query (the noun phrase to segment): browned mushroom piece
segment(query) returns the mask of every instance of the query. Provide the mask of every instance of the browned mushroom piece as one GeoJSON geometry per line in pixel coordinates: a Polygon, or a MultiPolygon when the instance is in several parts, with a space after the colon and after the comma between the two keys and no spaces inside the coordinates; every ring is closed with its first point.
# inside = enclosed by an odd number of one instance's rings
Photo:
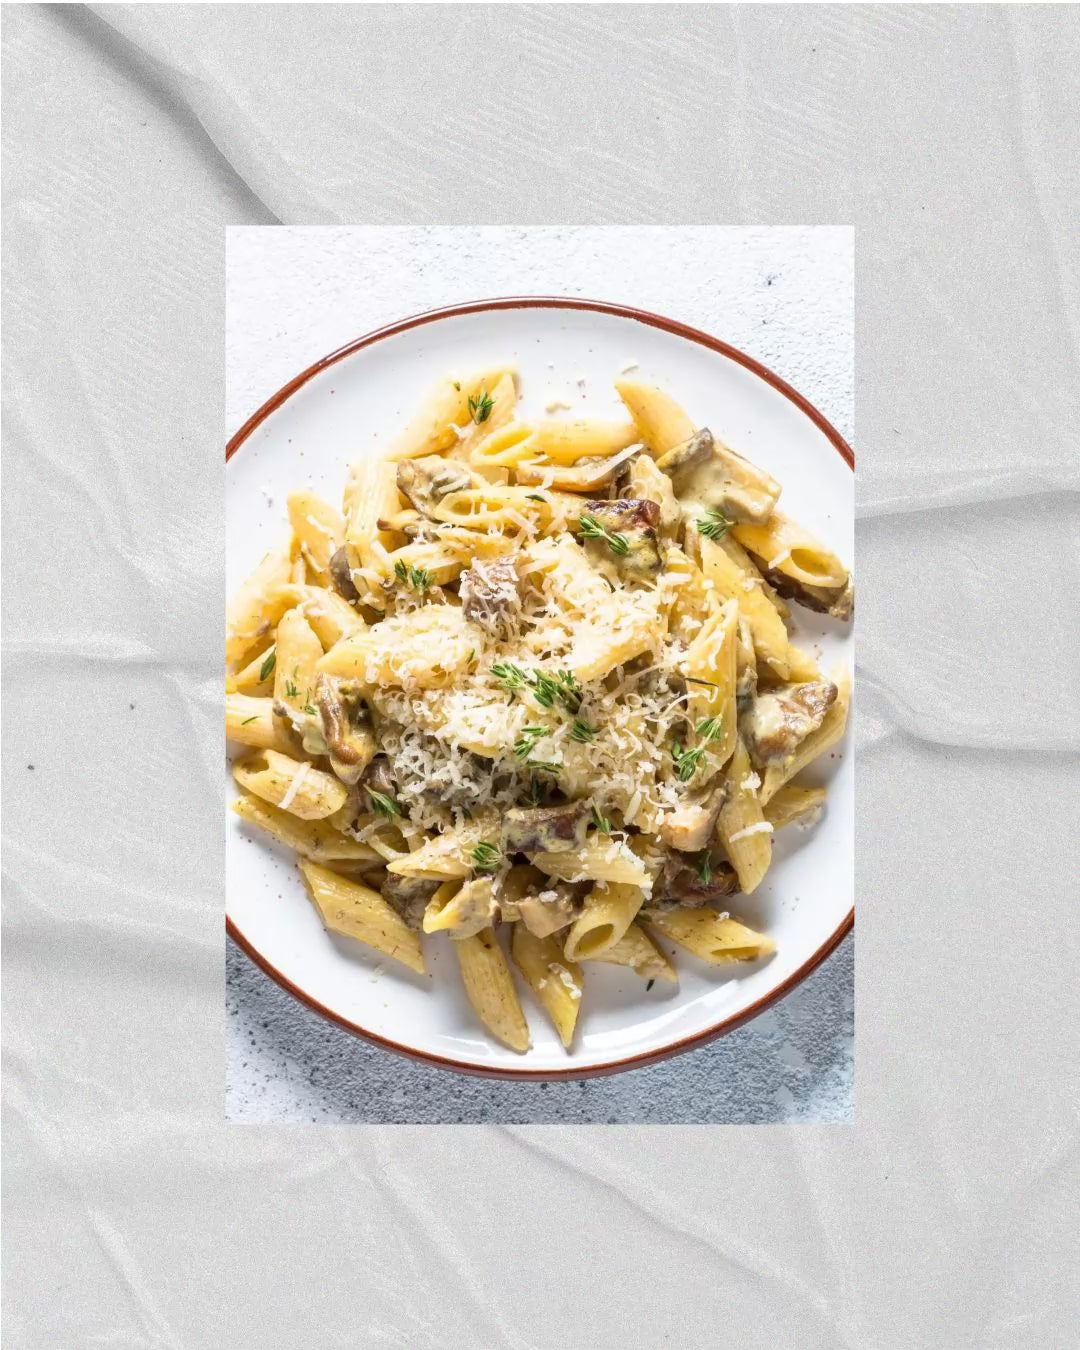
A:
{"type": "Polygon", "coordinates": [[[854,588],[850,578],[843,587],[827,588],[808,585],[778,570],[767,568],[760,559],[754,558],[764,577],[780,596],[815,612],[822,613],[845,622],[852,620],[854,610],[854,588]]]}
{"type": "Polygon", "coordinates": [[[529,485],[540,485],[558,490],[591,492],[610,485],[626,471],[631,461],[641,453],[641,445],[634,445],[614,455],[605,457],[585,457],[570,465],[550,464],[526,461],[515,466],[514,472],[517,482],[529,485]]]}
{"type": "Polygon", "coordinates": [[[524,896],[516,903],[520,920],[535,937],[542,938],[565,929],[580,915],[588,887],[587,883],[555,882],[545,878],[546,884],[531,894],[524,896]]]}
{"type": "Polygon", "coordinates": [[[732,866],[724,860],[714,861],[710,858],[708,868],[691,866],[679,852],[669,852],[654,883],[651,897],[648,903],[650,908],[663,911],[679,907],[697,908],[732,895],[738,890],[738,878],[732,866]]]}
{"type": "Polygon", "coordinates": [[[702,428],[686,441],[674,447],[658,459],[658,467],[671,476],[678,496],[688,515],[703,515],[715,510],[735,522],[760,523],[768,519],[780,494],[780,486],[771,476],[739,455],[713,436],[708,428],[702,428]]]}
{"type": "Polygon", "coordinates": [[[360,597],[353,581],[347,547],[343,545],[334,552],[329,561],[329,570],[333,588],[343,598],[351,603],[357,603],[360,597]]]}
{"type": "Polygon", "coordinates": [[[803,740],[819,727],[838,694],[837,686],[829,681],[782,685],[756,696],[740,720],[740,728],[751,757],[759,767],[789,759],[803,740]]]}
{"type": "Polygon", "coordinates": [[[677,445],[658,458],[656,462],[658,468],[672,477],[708,460],[713,456],[715,443],[711,431],[707,428],[703,428],[685,441],[677,445]]]}
{"type": "Polygon", "coordinates": [[[450,493],[467,489],[475,485],[475,477],[464,463],[437,456],[429,456],[420,458],[401,461],[397,467],[397,488],[421,514],[429,514],[432,508],[450,493]]]}
{"type": "Polygon", "coordinates": [[[369,793],[374,792],[393,799],[397,790],[397,783],[394,777],[388,756],[381,754],[374,757],[364,770],[359,779],[361,808],[367,811],[375,810],[374,803],[369,793]]]}
{"type": "Polygon", "coordinates": [[[659,836],[662,842],[672,848],[682,852],[699,852],[708,846],[712,838],[718,816],[728,794],[728,783],[722,778],[718,783],[703,790],[687,795],[678,807],[667,813],[659,828],[659,836]]]}
{"type": "Polygon", "coordinates": [[[388,872],[381,889],[382,896],[400,916],[410,928],[420,929],[428,902],[440,885],[438,881],[402,876],[388,872]]]}
{"type": "Polygon", "coordinates": [[[620,574],[640,578],[654,577],[663,567],[657,532],[660,519],[660,506],[652,500],[635,498],[620,498],[612,501],[590,500],[585,504],[581,520],[591,520],[605,532],[591,535],[583,531],[583,541],[591,556],[607,569],[612,568],[620,574]]]}
{"type": "Polygon", "coordinates": [[[510,808],[502,819],[501,844],[503,852],[509,855],[514,853],[565,852],[582,847],[586,841],[588,825],[591,818],[591,808],[588,802],[577,801],[555,806],[530,808],[510,808]]]}
{"type": "Polygon", "coordinates": [[[369,722],[366,708],[359,695],[359,690],[322,673],[316,683],[315,702],[331,767],[341,781],[350,785],[356,784],[376,754],[377,744],[369,722]]]}
{"type": "Polygon", "coordinates": [[[494,637],[510,637],[522,607],[520,581],[514,559],[510,557],[501,557],[488,562],[475,561],[461,576],[459,591],[465,617],[477,623],[494,637]]]}

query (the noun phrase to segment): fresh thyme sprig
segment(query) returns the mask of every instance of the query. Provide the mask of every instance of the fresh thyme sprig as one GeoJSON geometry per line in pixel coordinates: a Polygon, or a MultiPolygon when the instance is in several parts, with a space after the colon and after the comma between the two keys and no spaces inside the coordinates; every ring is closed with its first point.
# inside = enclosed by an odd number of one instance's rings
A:
{"type": "Polygon", "coordinates": [[[554,774],[558,774],[562,770],[562,765],[540,760],[529,759],[525,761],[525,766],[528,768],[554,774]]]}
{"type": "Polygon", "coordinates": [[[489,872],[497,870],[502,858],[501,850],[490,842],[483,841],[477,844],[471,851],[470,855],[474,870],[481,872],[489,872]]]}
{"type": "Polygon", "coordinates": [[[580,709],[583,694],[579,684],[570,671],[559,671],[553,676],[539,669],[526,671],[512,662],[493,663],[491,670],[497,681],[509,692],[514,693],[528,687],[537,703],[544,708],[552,709],[558,701],[569,713],[575,713],[580,709]]]}
{"type": "Polygon", "coordinates": [[[675,765],[676,775],[680,781],[687,782],[693,777],[709,744],[719,738],[722,733],[722,721],[717,716],[700,721],[696,729],[699,736],[703,738],[702,743],[696,747],[684,749],[679,741],[673,742],[672,755],[675,765]]]}
{"type": "Polygon", "coordinates": [[[709,509],[706,513],[706,518],[697,520],[697,530],[708,539],[719,540],[735,523],[722,512],[716,509],[709,509]]]}
{"type": "Polygon", "coordinates": [[[626,556],[629,552],[629,542],[624,534],[609,532],[593,515],[585,514],[579,518],[579,525],[583,536],[587,538],[603,539],[614,554],[618,556],[626,556]]]}
{"type": "Polygon", "coordinates": [[[392,797],[368,788],[367,793],[375,812],[389,819],[402,814],[400,806],[392,797]]]}
{"type": "Polygon", "coordinates": [[[408,585],[419,592],[425,591],[431,584],[430,574],[427,570],[412,565],[406,566],[405,562],[399,559],[395,564],[394,570],[396,578],[404,584],[408,585]]]}
{"type": "Polygon", "coordinates": [[[514,753],[517,758],[526,759],[530,756],[538,740],[549,734],[548,728],[541,726],[533,726],[523,728],[514,746],[514,753]]]}
{"type": "Polygon", "coordinates": [[[260,669],[260,680],[265,681],[274,670],[276,663],[276,646],[271,647],[264,660],[260,669]]]}
{"type": "Polygon", "coordinates": [[[571,739],[580,743],[587,743],[593,739],[597,733],[597,728],[590,725],[580,719],[575,719],[570,728],[569,734],[571,739]]]}
{"type": "Polygon", "coordinates": [[[468,409],[475,424],[482,424],[490,417],[493,407],[493,401],[485,387],[482,387],[478,395],[474,396],[470,395],[468,399],[468,409]]]}

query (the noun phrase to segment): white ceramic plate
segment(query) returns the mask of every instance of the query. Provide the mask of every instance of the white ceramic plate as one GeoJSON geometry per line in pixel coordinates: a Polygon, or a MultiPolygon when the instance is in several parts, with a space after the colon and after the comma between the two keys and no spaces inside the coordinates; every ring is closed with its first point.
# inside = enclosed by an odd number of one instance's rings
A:
{"type": "MultiPolygon", "coordinates": [[[[670,389],[695,419],[769,471],[783,485],[783,505],[846,561],[853,552],[853,475],[844,441],[808,403],[771,373],[715,339],[655,316],[577,300],[506,300],[480,303],[417,317],[359,340],[305,372],[265,405],[231,441],[227,469],[227,585],[230,594],[284,531],[286,493],[307,481],[334,503],[339,502],[348,461],[360,453],[378,452],[409,416],[432,380],[447,372],[515,359],[519,366],[524,417],[539,415],[556,396],[572,405],[573,415],[620,417],[624,411],[611,384],[622,367],[635,360],[636,374],[670,389]]],[[[733,900],[733,914],[776,938],[777,954],[765,962],[715,969],[670,946],[680,977],[677,989],[657,982],[649,993],[640,979],[621,968],[590,964],[574,1049],[567,1055],[529,991],[521,990],[534,1041],[529,1055],[519,1056],[495,1043],[478,1025],[462,990],[448,938],[424,939],[430,973],[420,978],[350,940],[326,933],[302,886],[290,854],[227,814],[227,915],[229,932],[268,973],[319,1012],[389,1047],[463,1071],[537,1077],[611,1072],[697,1045],[753,1015],[802,979],[851,927],[853,906],[853,763],[845,742],[816,772],[830,786],[826,815],[811,833],[792,827],[777,836],[774,864],[758,893],[733,900]]],[[[855,664],[850,633],[797,607],[798,637],[822,652],[824,670],[840,659],[855,664]]]]}

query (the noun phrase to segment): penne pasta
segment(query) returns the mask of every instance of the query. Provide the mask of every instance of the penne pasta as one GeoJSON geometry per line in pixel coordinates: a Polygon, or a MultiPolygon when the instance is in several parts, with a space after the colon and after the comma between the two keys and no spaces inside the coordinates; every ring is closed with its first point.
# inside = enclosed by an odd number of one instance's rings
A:
{"type": "Polygon", "coordinates": [[[565,940],[564,951],[569,960],[594,959],[621,941],[642,906],[645,893],[638,884],[601,883],[593,887],[586,898],[582,913],[571,926],[565,940]]]}
{"type": "Polygon", "coordinates": [[[718,836],[737,874],[741,890],[748,895],[757,888],[769,867],[772,854],[772,826],[765,818],[758,792],[762,781],[753,768],[745,746],[740,737],[727,772],[729,791],[716,823],[718,836]]]}
{"type": "Polygon", "coordinates": [[[734,961],[748,961],[773,954],[776,946],[771,939],[748,928],[727,916],[708,909],[676,909],[666,913],[651,910],[646,916],[647,923],[669,939],[710,964],[724,964],[734,961]]]}
{"type": "Polygon", "coordinates": [[[479,1019],[498,1040],[512,1050],[523,1053],[529,1048],[530,1041],[527,1023],[515,990],[508,963],[492,929],[488,928],[477,934],[453,943],[467,997],[479,1019]]]}
{"type": "Polygon", "coordinates": [[[636,443],[640,436],[633,422],[624,422],[575,419],[571,420],[543,420],[536,423],[527,444],[528,458],[544,458],[554,465],[572,465],[585,458],[606,458],[615,455],[636,443]]]}
{"type": "Polygon", "coordinates": [[[331,816],[345,804],[348,794],[346,787],[333,775],[272,749],[267,749],[234,763],[233,772],[237,782],[247,791],[277,807],[305,820],[316,820],[331,816]]]}
{"type": "Polygon", "coordinates": [[[769,572],[778,572],[806,586],[828,589],[840,589],[847,585],[848,572],[840,560],[797,523],[775,510],[764,524],[736,524],[731,531],[742,546],[761,560],[769,572]]]}
{"type": "Polygon", "coordinates": [[[279,713],[289,717],[295,725],[302,724],[304,719],[315,715],[314,698],[318,664],[323,655],[322,645],[300,610],[292,609],[283,616],[277,630],[276,654],[274,674],[274,704],[279,713]]]}
{"type": "Polygon", "coordinates": [[[420,975],[426,970],[419,934],[408,927],[397,913],[378,892],[314,862],[301,859],[299,866],[310,896],[328,930],[350,937],[394,959],[420,975]]]}
{"type": "Polygon", "coordinates": [[[290,493],[287,500],[287,513],[301,554],[314,579],[321,585],[329,584],[329,560],[344,543],[344,522],[341,514],[311,491],[304,490],[290,493]]]}
{"type": "Polygon", "coordinates": [[[675,968],[642,926],[636,920],[629,927],[620,941],[597,955],[588,959],[604,963],[626,966],[641,978],[649,981],[658,979],[670,983],[677,983],[677,974],[675,968]]]}
{"type": "Polygon", "coordinates": [[[370,845],[346,836],[334,828],[325,820],[303,820],[256,797],[247,794],[233,801],[232,810],[245,821],[256,826],[273,837],[276,841],[292,849],[302,857],[323,863],[347,862],[358,864],[374,865],[380,862],[380,855],[370,845]]]}
{"type": "Polygon", "coordinates": [[[521,922],[513,928],[510,947],[512,959],[533,991],[554,1025],[564,1048],[569,1049],[572,1042],[582,998],[584,979],[580,966],[564,955],[559,943],[554,936],[537,937],[521,922]]]}
{"type": "Polygon", "coordinates": [[[779,678],[787,679],[790,673],[789,654],[790,641],[782,619],[764,592],[764,582],[736,545],[732,549],[731,541],[702,538],[700,543],[703,573],[724,600],[733,599],[737,602],[740,615],[747,620],[757,657],[771,667],[779,678]]]}
{"type": "Polygon", "coordinates": [[[291,603],[286,591],[291,577],[292,555],[291,544],[267,554],[229,603],[226,613],[226,664],[233,671],[240,668],[251,655],[253,647],[265,638],[277,624],[291,603]]]}
{"type": "Polygon", "coordinates": [[[790,784],[781,787],[775,791],[764,808],[766,819],[772,824],[774,831],[793,823],[806,827],[819,817],[825,803],[826,793],[823,787],[803,787],[790,784]]]}
{"type": "Polygon", "coordinates": [[[460,439],[459,428],[466,429],[479,415],[504,376],[512,376],[512,368],[496,367],[459,378],[442,378],[432,387],[415,416],[389,446],[385,455],[386,460],[393,462],[435,454],[442,454],[455,449],[460,439]]]}
{"type": "Polygon", "coordinates": [[[227,694],[226,699],[226,736],[228,740],[247,746],[262,749],[271,749],[291,755],[296,753],[294,741],[280,721],[274,717],[272,699],[241,694],[227,694]]]}
{"type": "Polygon", "coordinates": [[[649,884],[649,873],[643,862],[627,846],[592,835],[584,847],[566,852],[537,852],[532,859],[533,865],[549,876],[569,881],[584,880],[600,881],[641,887],[649,884]]]}
{"type": "Polygon", "coordinates": [[[693,436],[696,429],[687,414],[671,396],[657,387],[640,381],[623,379],[615,382],[616,389],[631,415],[641,440],[656,459],[693,436]]]}

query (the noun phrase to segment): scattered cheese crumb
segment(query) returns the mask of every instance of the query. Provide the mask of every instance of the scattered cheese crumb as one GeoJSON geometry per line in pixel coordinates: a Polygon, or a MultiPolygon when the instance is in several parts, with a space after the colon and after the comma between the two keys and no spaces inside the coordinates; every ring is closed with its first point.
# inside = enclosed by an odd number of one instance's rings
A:
{"type": "Polygon", "coordinates": [[[571,410],[572,405],[560,398],[553,398],[545,405],[545,412],[552,413],[562,410],[571,410]]]}
{"type": "Polygon", "coordinates": [[[774,570],[790,558],[790,549],[786,549],[775,558],[767,562],[766,566],[770,570],[774,570]]]}
{"type": "Polygon", "coordinates": [[[260,490],[266,499],[268,504],[273,504],[273,500],[274,500],[271,488],[267,483],[261,486],[260,490]]]}
{"type": "Polygon", "coordinates": [[[636,360],[629,360],[620,367],[620,373],[627,373],[638,368],[639,364],[636,360]]]}
{"type": "Polygon", "coordinates": [[[291,780],[290,785],[284,797],[280,803],[280,809],[288,810],[308,773],[312,765],[305,762],[300,767],[291,780]]]}
{"type": "Polygon", "coordinates": [[[756,772],[752,772],[742,780],[740,786],[742,790],[758,790],[761,786],[761,780],[759,776],[756,772]]]}
{"type": "Polygon", "coordinates": [[[580,999],[581,993],[570,971],[558,963],[550,963],[548,967],[549,971],[558,978],[567,990],[571,998],[575,1000],[580,999]]]}
{"type": "Polygon", "coordinates": [[[762,821],[746,827],[730,836],[728,842],[733,843],[745,837],[751,836],[758,833],[767,833],[771,834],[773,831],[773,825],[767,821],[762,821]]]}

